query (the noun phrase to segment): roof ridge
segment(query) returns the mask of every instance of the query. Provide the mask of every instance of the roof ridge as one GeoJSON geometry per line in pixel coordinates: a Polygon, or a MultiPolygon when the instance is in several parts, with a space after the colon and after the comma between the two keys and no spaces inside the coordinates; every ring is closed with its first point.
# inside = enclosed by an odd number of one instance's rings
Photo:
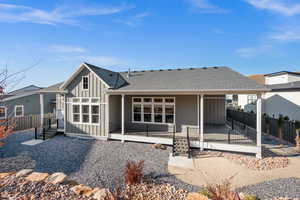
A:
{"type": "MultiPolygon", "coordinates": [[[[137,72],[148,72],[165,71],[170,71],[191,70],[208,69],[215,68],[213,69],[225,68],[229,68],[226,66],[210,66],[208,67],[185,67],[171,68],[159,69],[155,69],[139,70],[133,70],[129,71],[134,73],[137,72]]],[[[120,71],[122,72],[118,72],[121,73],[128,73],[128,71],[120,71]]]]}

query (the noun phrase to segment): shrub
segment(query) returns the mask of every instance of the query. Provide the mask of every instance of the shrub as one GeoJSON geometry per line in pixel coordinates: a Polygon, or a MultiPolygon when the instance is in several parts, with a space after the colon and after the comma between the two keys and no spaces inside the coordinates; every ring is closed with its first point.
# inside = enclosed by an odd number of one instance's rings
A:
{"type": "Polygon", "coordinates": [[[201,194],[209,198],[211,198],[212,195],[211,194],[208,190],[209,189],[203,189],[203,190],[199,192],[201,194]]]}
{"type": "Polygon", "coordinates": [[[231,184],[229,180],[230,179],[227,179],[220,184],[208,185],[207,188],[208,191],[211,196],[209,197],[213,200],[241,200],[241,199],[237,193],[231,190],[231,184]]]}
{"type": "Polygon", "coordinates": [[[141,183],[142,179],[144,175],[144,160],[142,160],[137,162],[133,161],[128,161],[126,165],[125,172],[125,183],[128,185],[132,185],[136,184],[141,183]]]}
{"type": "Polygon", "coordinates": [[[284,116],[284,118],[283,119],[287,121],[289,121],[289,117],[288,116],[284,116]]]}

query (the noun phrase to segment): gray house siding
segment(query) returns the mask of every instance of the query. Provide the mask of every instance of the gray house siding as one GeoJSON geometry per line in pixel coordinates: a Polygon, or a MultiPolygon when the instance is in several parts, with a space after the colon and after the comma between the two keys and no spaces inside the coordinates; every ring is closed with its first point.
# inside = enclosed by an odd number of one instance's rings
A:
{"type": "MultiPolygon", "coordinates": [[[[175,97],[175,114],[176,132],[182,132],[184,126],[198,126],[198,115],[200,112],[200,106],[197,106],[197,95],[168,95],[170,96],[162,95],[125,95],[125,131],[129,132],[134,131],[147,131],[147,127],[149,131],[170,131],[169,125],[165,124],[159,124],[133,123],[132,120],[132,97],[175,97]],[[199,107],[199,113],[197,110],[199,107]]],[[[205,96],[204,103],[204,123],[209,124],[225,124],[225,100],[224,95],[219,95],[217,96],[205,96]]],[[[121,129],[121,95],[112,95],[110,98],[110,133],[121,129]]]]}
{"type": "MultiPolygon", "coordinates": [[[[7,107],[7,111],[8,115],[6,116],[13,116],[13,118],[15,114],[14,111],[16,105],[23,105],[24,107],[24,115],[35,115],[40,114],[40,98],[39,94],[33,94],[31,95],[22,97],[15,99],[10,100],[3,102],[1,102],[1,105],[3,105],[7,107]]],[[[53,100],[55,100],[55,94],[45,94],[44,97],[44,113],[52,113],[54,110],[55,105],[50,102],[53,100]]]]}
{"type": "Polygon", "coordinates": [[[105,111],[107,108],[106,96],[105,91],[107,88],[106,86],[96,75],[85,68],[67,87],[68,93],[66,97],[67,102],[66,113],[67,111],[66,120],[66,133],[73,134],[83,134],[91,136],[106,137],[108,128],[107,126],[106,119],[105,111]],[[72,122],[72,106],[71,102],[73,97],[89,97],[100,98],[100,117],[99,124],[95,125],[89,124],[77,124],[72,122]],[[82,76],[89,76],[89,90],[82,90],[82,76]]]}

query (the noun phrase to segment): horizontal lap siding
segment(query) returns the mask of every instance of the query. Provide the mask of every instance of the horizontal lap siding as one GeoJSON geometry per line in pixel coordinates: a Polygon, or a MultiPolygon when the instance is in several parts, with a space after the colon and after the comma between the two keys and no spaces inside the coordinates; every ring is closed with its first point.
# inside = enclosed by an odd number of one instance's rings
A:
{"type": "Polygon", "coordinates": [[[98,125],[84,124],[72,124],[72,104],[67,103],[67,118],[66,122],[67,128],[66,133],[84,134],[94,136],[107,136],[106,131],[108,127],[106,127],[106,120],[105,116],[106,108],[106,100],[105,95],[106,85],[99,80],[95,74],[90,72],[86,69],[84,69],[70,84],[67,88],[69,92],[67,96],[67,102],[71,102],[71,98],[76,97],[100,97],[100,122],[98,125]],[[89,76],[89,90],[86,91],[82,90],[82,76],[89,76]]]}

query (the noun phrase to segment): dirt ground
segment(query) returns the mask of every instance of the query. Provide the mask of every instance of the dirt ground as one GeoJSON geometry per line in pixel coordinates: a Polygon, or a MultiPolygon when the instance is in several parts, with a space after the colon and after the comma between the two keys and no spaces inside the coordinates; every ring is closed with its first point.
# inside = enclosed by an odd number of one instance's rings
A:
{"type": "Polygon", "coordinates": [[[198,186],[204,186],[210,183],[217,183],[227,178],[231,177],[232,187],[236,188],[248,185],[256,184],[261,182],[268,181],[280,178],[288,178],[293,177],[300,178],[299,170],[300,168],[300,157],[290,157],[289,159],[290,163],[286,168],[282,168],[265,171],[259,171],[251,169],[235,163],[223,157],[219,157],[208,155],[204,155],[199,158],[195,158],[193,161],[193,169],[189,168],[185,168],[169,166],[168,171],[179,179],[189,184],[192,184],[198,186]]]}

